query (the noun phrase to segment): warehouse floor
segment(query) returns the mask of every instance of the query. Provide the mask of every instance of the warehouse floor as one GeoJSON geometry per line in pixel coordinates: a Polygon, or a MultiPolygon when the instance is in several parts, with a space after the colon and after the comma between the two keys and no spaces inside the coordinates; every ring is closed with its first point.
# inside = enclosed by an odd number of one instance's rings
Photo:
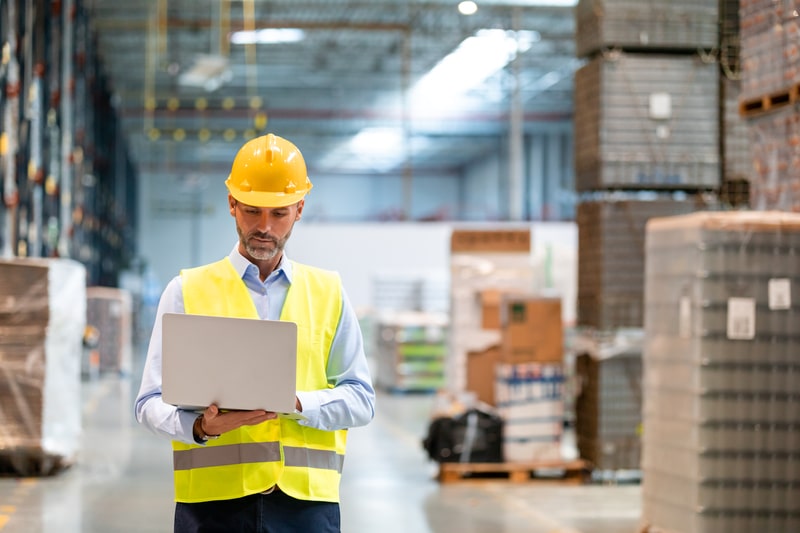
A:
{"type": "MultiPolygon", "coordinates": [[[[514,485],[506,480],[471,480],[442,485],[435,481],[436,465],[428,460],[421,446],[434,398],[423,394],[401,395],[379,394],[377,417],[369,426],[351,430],[342,488],[342,529],[344,533],[635,533],[639,523],[641,488],[638,484],[591,485],[569,485],[556,481],[514,485]]],[[[77,464],[53,477],[20,479],[11,477],[0,478],[0,531],[4,533],[57,533],[164,532],[172,530],[171,452],[169,442],[147,432],[132,419],[132,402],[139,384],[135,378],[108,376],[83,383],[83,443],[77,464]]]]}

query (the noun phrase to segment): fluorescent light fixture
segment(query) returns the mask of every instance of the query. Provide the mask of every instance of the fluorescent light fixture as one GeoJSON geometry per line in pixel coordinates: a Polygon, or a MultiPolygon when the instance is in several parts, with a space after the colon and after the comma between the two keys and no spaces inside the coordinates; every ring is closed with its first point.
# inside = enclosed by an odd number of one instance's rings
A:
{"type": "Polygon", "coordinates": [[[267,28],[253,31],[239,31],[235,32],[230,35],[230,42],[233,44],[270,44],[289,43],[302,41],[305,37],[305,33],[302,29],[292,28],[267,28]]]}
{"type": "Polygon", "coordinates": [[[527,51],[532,44],[540,40],[540,34],[535,31],[514,31],[498,29],[482,29],[460,43],[456,49],[445,57],[430,71],[419,80],[413,90],[414,100],[425,105],[447,101],[474,88],[502,69],[520,53],[527,51]]]}

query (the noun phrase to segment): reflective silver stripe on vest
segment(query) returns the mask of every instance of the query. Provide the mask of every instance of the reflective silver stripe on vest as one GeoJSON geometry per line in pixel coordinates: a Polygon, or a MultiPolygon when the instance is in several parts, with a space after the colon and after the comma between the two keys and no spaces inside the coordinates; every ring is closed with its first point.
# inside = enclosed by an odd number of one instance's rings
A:
{"type": "MultiPolygon", "coordinates": [[[[280,461],[280,447],[278,442],[253,443],[219,446],[211,446],[173,451],[173,466],[176,471],[197,468],[223,466],[250,463],[280,461]]],[[[294,467],[305,467],[332,470],[342,473],[344,456],[332,451],[320,450],[297,447],[284,447],[285,466],[294,467]]]]}
{"type": "Polygon", "coordinates": [[[251,463],[280,461],[280,447],[278,442],[268,442],[266,443],[248,443],[235,445],[215,446],[208,446],[186,450],[173,450],[173,466],[175,471],[199,468],[251,463]]]}
{"type": "Polygon", "coordinates": [[[344,456],[336,453],[335,451],[322,450],[299,447],[292,447],[284,446],[284,462],[286,466],[293,467],[305,467],[332,470],[336,471],[341,474],[343,468],[344,456]]]}

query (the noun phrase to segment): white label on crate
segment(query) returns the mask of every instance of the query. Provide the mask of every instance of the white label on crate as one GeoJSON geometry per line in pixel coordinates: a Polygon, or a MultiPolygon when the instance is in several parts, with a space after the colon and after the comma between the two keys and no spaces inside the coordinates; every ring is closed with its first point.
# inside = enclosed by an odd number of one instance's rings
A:
{"type": "Polygon", "coordinates": [[[649,99],[649,114],[651,119],[662,120],[668,119],[672,117],[671,102],[671,94],[663,92],[659,92],[657,93],[651,93],[649,99]]]}
{"type": "Polygon", "coordinates": [[[751,340],[755,338],[755,329],[756,309],[755,300],[752,298],[729,298],[728,303],[727,330],[727,338],[734,340],[751,340]]]}
{"type": "Polygon", "coordinates": [[[774,278],[769,280],[768,285],[768,290],[769,310],[786,310],[791,308],[791,282],[789,278],[774,278]]]}
{"type": "Polygon", "coordinates": [[[679,338],[687,338],[691,337],[691,299],[687,296],[680,297],[679,306],[679,338]]]}

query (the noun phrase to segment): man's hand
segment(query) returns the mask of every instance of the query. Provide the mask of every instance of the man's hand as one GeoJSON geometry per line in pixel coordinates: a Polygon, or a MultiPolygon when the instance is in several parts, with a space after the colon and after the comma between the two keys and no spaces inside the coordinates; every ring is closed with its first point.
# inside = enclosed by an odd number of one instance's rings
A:
{"type": "Polygon", "coordinates": [[[277,418],[277,413],[262,410],[242,411],[232,411],[220,412],[217,406],[212,404],[205,409],[200,420],[200,428],[207,436],[217,436],[245,425],[255,425],[265,421],[277,418]]]}

